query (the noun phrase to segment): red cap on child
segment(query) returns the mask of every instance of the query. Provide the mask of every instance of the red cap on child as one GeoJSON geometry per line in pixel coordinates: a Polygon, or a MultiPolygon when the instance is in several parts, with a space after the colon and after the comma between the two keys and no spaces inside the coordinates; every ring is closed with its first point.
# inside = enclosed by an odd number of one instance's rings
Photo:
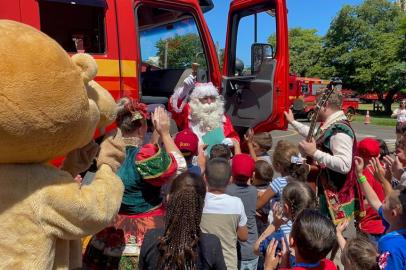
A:
{"type": "Polygon", "coordinates": [[[358,143],[358,155],[363,158],[367,158],[378,157],[380,153],[380,147],[379,143],[376,139],[370,138],[365,138],[358,143]]]}
{"type": "Polygon", "coordinates": [[[253,158],[247,154],[238,154],[233,157],[232,162],[232,174],[234,177],[239,176],[252,177],[253,173],[255,169],[255,162],[253,158]]]}
{"type": "Polygon", "coordinates": [[[185,153],[186,152],[190,152],[191,155],[197,155],[198,149],[198,144],[199,140],[196,134],[195,134],[189,129],[185,129],[177,133],[177,134],[174,140],[175,143],[181,152],[185,153]]]}

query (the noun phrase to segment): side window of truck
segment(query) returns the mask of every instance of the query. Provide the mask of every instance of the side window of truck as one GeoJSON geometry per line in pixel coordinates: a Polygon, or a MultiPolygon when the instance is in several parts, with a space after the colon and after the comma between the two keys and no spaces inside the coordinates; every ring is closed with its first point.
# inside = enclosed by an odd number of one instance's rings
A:
{"type": "Polygon", "coordinates": [[[235,76],[245,76],[254,75],[252,71],[261,69],[255,66],[253,70],[251,65],[260,65],[261,62],[257,63],[253,58],[254,56],[254,52],[252,52],[253,44],[271,44],[264,57],[269,58],[274,58],[276,51],[276,21],[274,15],[269,11],[264,11],[262,12],[242,17],[238,24],[236,51],[235,76]]]}
{"type": "Polygon", "coordinates": [[[139,39],[141,58],[141,90],[143,96],[150,96],[169,97],[173,92],[173,90],[180,86],[185,78],[192,73],[192,63],[198,63],[199,67],[197,73],[197,81],[202,82],[208,81],[208,72],[206,56],[197,25],[193,16],[186,12],[153,7],[151,6],[143,5],[136,10],[138,23],[139,39]]]}
{"type": "Polygon", "coordinates": [[[39,0],[40,20],[41,31],[47,34],[54,39],[68,52],[76,53],[77,52],[83,52],[97,54],[102,54],[106,52],[105,29],[105,11],[106,5],[105,0],[83,1],[59,0],[39,0]]]}

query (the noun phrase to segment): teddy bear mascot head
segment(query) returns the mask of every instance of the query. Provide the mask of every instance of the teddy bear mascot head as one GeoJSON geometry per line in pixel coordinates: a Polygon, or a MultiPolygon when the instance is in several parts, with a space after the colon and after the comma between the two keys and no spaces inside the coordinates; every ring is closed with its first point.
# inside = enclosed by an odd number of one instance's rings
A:
{"type": "MultiPolygon", "coordinates": [[[[50,160],[71,153],[89,145],[97,126],[102,127],[114,120],[115,103],[111,96],[93,80],[97,72],[97,64],[91,56],[83,54],[76,55],[71,58],[57,43],[46,35],[31,27],[20,23],[6,20],[0,20],[0,234],[2,239],[0,246],[0,269],[71,269],[80,266],[80,249],[73,248],[72,241],[97,232],[112,222],[118,211],[121,202],[123,187],[121,180],[114,174],[123,155],[123,146],[114,138],[109,138],[102,144],[98,160],[98,169],[91,183],[82,186],[73,180],[73,176],[80,171],[73,169],[81,166],[65,166],[71,169],[63,170],[49,164],[50,160]]],[[[78,156],[87,154],[83,152],[78,156]]]]}

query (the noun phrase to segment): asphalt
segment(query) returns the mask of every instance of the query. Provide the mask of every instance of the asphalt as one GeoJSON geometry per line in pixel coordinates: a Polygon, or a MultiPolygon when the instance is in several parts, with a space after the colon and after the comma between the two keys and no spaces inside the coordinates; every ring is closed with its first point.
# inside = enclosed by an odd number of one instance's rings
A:
{"type": "MultiPolygon", "coordinates": [[[[386,127],[371,125],[366,125],[362,123],[355,122],[351,123],[353,128],[356,133],[357,140],[359,141],[367,137],[371,137],[375,138],[382,139],[386,142],[388,146],[390,151],[393,151],[395,147],[395,142],[396,138],[395,133],[395,127],[386,127]]],[[[292,142],[297,143],[303,139],[294,129],[289,126],[289,129],[286,131],[273,131],[272,134],[274,143],[272,144],[275,146],[278,140],[284,139],[292,142]]],[[[305,124],[310,125],[310,122],[302,122],[305,124]]]]}

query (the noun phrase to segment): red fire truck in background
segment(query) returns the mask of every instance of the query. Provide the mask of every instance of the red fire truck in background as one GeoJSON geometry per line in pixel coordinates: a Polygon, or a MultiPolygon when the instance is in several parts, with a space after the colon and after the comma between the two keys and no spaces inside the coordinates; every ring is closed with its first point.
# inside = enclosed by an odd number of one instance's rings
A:
{"type": "MultiPolygon", "coordinates": [[[[316,94],[319,89],[324,89],[328,85],[330,81],[317,78],[301,77],[290,75],[289,78],[289,103],[296,118],[306,118],[310,121],[313,115],[316,103],[316,94]]],[[[355,114],[359,104],[359,100],[356,96],[356,93],[350,90],[346,90],[342,90],[343,96],[343,102],[342,109],[345,113],[350,121],[355,114]]]]}
{"type": "MultiPolygon", "coordinates": [[[[129,96],[146,103],[159,103],[166,104],[173,91],[192,72],[191,65],[194,61],[201,64],[196,77],[199,82],[211,82],[219,88],[225,99],[226,112],[231,118],[234,125],[241,132],[252,126],[258,131],[266,131],[286,128],[287,124],[282,112],[288,108],[288,76],[289,64],[287,10],[285,0],[237,0],[231,1],[228,20],[224,65],[221,75],[216,50],[202,12],[214,7],[211,0],[1,0],[0,5],[0,19],[15,20],[32,26],[44,32],[54,39],[69,53],[85,52],[93,55],[100,67],[96,80],[117,99],[124,96],[129,96]],[[173,65],[170,59],[182,57],[172,55],[168,45],[173,38],[187,36],[196,37],[197,45],[194,59],[186,59],[173,65]],[[271,45],[257,41],[257,25],[261,25],[261,31],[268,30],[277,36],[276,51],[271,45]],[[236,64],[238,55],[242,50],[251,51],[251,62],[244,70],[250,70],[242,74],[236,64]],[[255,35],[249,36],[241,30],[248,24],[255,35]],[[270,19],[274,23],[257,23],[262,18],[270,19]],[[253,39],[248,48],[242,47],[249,38],[253,39]],[[161,43],[165,49],[164,54],[158,48],[161,43]]],[[[176,44],[180,47],[185,45],[176,44]]]]}

